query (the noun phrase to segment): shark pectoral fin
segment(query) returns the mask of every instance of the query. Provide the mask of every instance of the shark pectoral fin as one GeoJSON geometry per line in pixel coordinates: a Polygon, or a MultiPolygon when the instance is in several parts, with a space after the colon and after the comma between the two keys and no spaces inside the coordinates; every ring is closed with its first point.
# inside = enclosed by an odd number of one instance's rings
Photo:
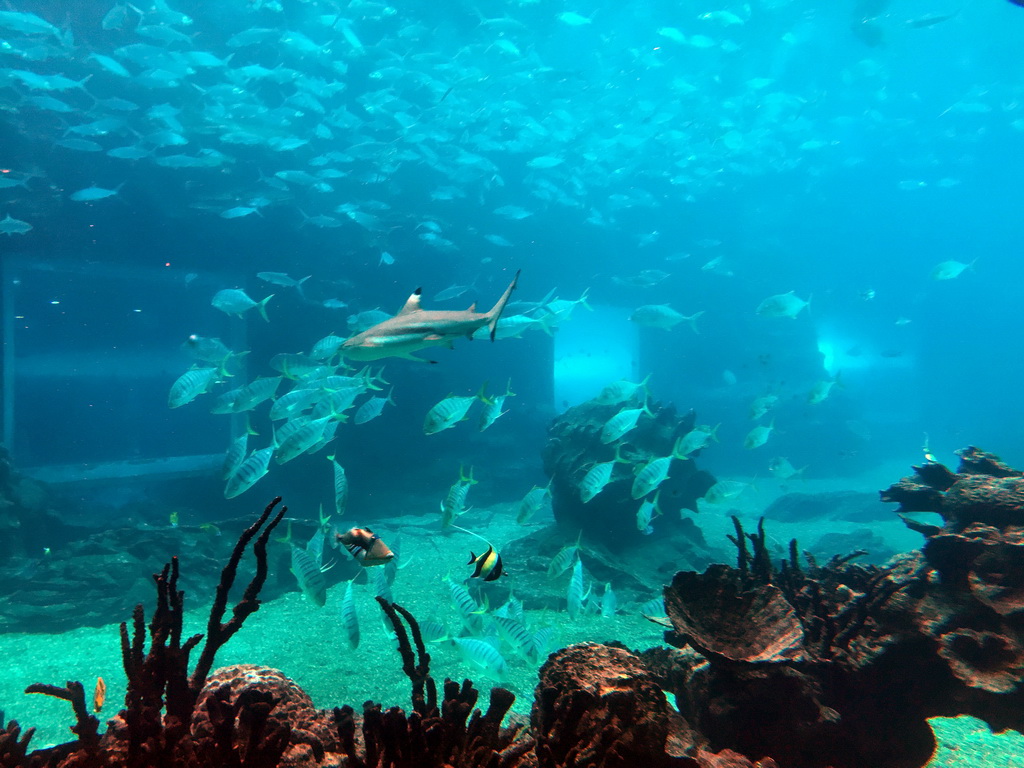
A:
{"type": "Polygon", "coordinates": [[[395,357],[400,357],[400,358],[422,363],[433,364],[437,364],[437,361],[417,357],[410,352],[406,352],[406,353],[395,355],[395,357]]]}

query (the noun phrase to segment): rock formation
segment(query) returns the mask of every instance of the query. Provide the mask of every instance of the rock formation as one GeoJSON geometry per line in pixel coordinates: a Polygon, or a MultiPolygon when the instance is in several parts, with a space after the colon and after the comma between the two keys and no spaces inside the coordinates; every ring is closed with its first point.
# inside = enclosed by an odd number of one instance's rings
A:
{"type": "MultiPolygon", "coordinates": [[[[635,518],[641,501],[631,498],[634,469],[651,460],[670,455],[676,440],[694,428],[696,417],[692,411],[680,418],[672,405],[649,404],[653,417],[641,416],[636,427],[622,438],[619,450],[624,462],[613,466],[610,481],[600,493],[585,503],[581,500],[579,484],[594,463],[611,461],[615,457],[616,445],[601,442],[601,432],[605,425],[623,406],[590,401],[571,408],[553,420],[548,432],[548,441],[543,452],[544,471],[551,479],[550,489],[554,516],[560,525],[569,530],[583,530],[585,537],[599,540],[609,547],[623,548],[642,539],[635,518]]],[[[710,474],[696,468],[694,459],[700,454],[698,450],[686,461],[673,460],[668,478],[662,483],[658,501],[663,515],[654,522],[663,534],[679,525],[681,509],[697,510],[697,502],[716,481],[710,474]]]]}

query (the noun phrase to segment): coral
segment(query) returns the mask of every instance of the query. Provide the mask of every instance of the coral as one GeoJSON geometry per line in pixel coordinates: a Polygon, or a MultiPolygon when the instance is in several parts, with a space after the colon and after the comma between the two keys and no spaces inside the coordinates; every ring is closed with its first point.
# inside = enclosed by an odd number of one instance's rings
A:
{"type": "MultiPolygon", "coordinates": [[[[620,456],[630,462],[613,465],[611,479],[604,489],[586,504],[580,500],[579,482],[594,463],[612,461],[616,449],[614,445],[602,443],[600,437],[605,423],[619,411],[621,406],[589,401],[569,409],[554,420],[548,429],[548,441],[543,452],[544,471],[550,478],[553,513],[559,524],[570,530],[579,530],[611,547],[622,549],[642,537],[636,526],[636,512],[641,502],[630,497],[634,474],[630,465],[641,465],[652,459],[670,455],[676,440],[693,429],[696,418],[692,411],[680,418],[672,406],[649,405],[654,414],[653,418],[644,416],[622,440],[620,456]]],[[[694,458],[699,451],[686,461],[673,461],[668,479],[661,484],[658,504],[664,514],[654,526],[668,527],[679,523],[679,511],[686,509],[697,511],[697,502],[716,481],[711,475],[696,468],[694,458]]]]}
{"type": "Polygon", "coordinates": [[[1024,611],[1024,473],[1013,469],[994,455],[972,446],[957,452],[961,461],[956,473],[935,462],[913,467],[914,473],[880,493],[883,501],[899,502],[905,524],[926,537],[921,556],[923,568],[939,577],[929,579],[923,598],[914,605],[911,616],[919,632],[930,639],[958,686],[957,695],[962,711],[986,719],[993,728],[1024,728],[1024,685],[1024,624],[1020,621],[1024,611]],[[906,514],[920,511],[936,511],[942,516],[943,526],[922,524],[906,514]]]}
{"type": "Polygon", "coordinates": [[[553,653],[541,668],[531,715],[532,732],[536,741],[535,758],[538,768],[580,767],[623,768],[778,768],[771,758],[755,763],[733,750],[710,751],[705,736],[693,730],[688,722],[670,706],[662,689],[682,681],[675,676],[699,658],[694,653],[661,648],[639,654],[614,644],[581,643],[553,653]]]}
{"type": "Polygon", "coordinates": [[[879,673],[897,659],[910,670],[914,669],[913,638],[907,638],[907,648],[877,630],[877,615],[908,583],[902,572],[852,564],[851,557],[835,558],[824,566],[801,565],[794,541],[788,559],[777,569],[770,563],[763,526],[750,535],[736,519],[737,567],[713,566],[701,574],[681,571],[665,591],[665,606],[674,629],[665,638],[675,645],[691,645],[700,655],[675,677],[686,684],[675,688],[679,710],[715,750],[730,748],[752,757],[770,756],[785,766],[907,766],[924,764],[933,747],[931,732],[913,704],[918,689],[902,689],[903,680],[879,673]],[[877,707],[878,700],[889,703],[884,711],[877,707]]]}
{"type": "Polygon", "coordinates": [[[206,747],[214,764],[229,766],[229,755],[236,753],[246,765],[261,763],[268,765],[311,766],[319,765],[327,751],[337,747],[333,729],[325,716],[316,709],[308,695],[279,670],[253,665],[235,665],[219,669],[210,676],[200,694],[191,726],[192,740],[206,747]]]}
{"type": "Polygon", "coordinates": [[[416,620],[400,606],[378,597],[378,601],[391,623],[396,635],[405,673],[412,683],[413,711],[408,715],[396,706],[383,711],[380,705],[369,701],[364,704],[361,724],[350,706],[334,709],[334,716],[341,750],[351,768],[429,768],[453,765],[462,768],[512,768],[521,764],[533,747],[532,739],[517,740],[519,727],[501,728],[501,722],[514,702],[514,694],[502,688],[492,688],[489,706],[485,714],[473,709],[479,694],[468,679],[460,685],[446,678],[443,689],[444,695],[438,708],[436,687],[429,673],[429,659],[416,620]],[[362,750],[356,738],[357,729],[361,734],[362,750]],[[410,633],[416,649],[415,654],[409,638],[410,633]]]}
{"type": "Polygon", "coordinates": [[[599,767],[637,765],[656,767],[675,764],[673,757],[666,750],[672,731],[685,728],[684,723],[674,723],[671,709],[655,679],[644,667],[640,659],[626,650],[593,643],[583,643],[566,648],[551,655],[541,668],[531,719],[537,741],[536,752],[540,767],[591,765],[599,767]]]}
{"type": "Polygon", "coordinates": [[[0,768],[21,768],[32,764],[28,757],[28,746],[34,733],[35,728],[30,728],[22,734],[19,724],[13,720],[8,722],[6,728],[2,726],[4,719],[2,710],[0,713],[0,768]]]}
{"type": "MultiPolygon", "coordinates": [[[[146,629],[142,605],[135,606],[132,636],[123,622],[120,629],[123,663],[128,681],[125,707],[113,720],[101,743],[103,751],[129,766],[168,765],[176,761],[188,761],[213,747],[192,742],[189,730],[199,695],[205,685],[216,653],[259,606],[258,594],[267,575],[266,548],[270,534],[287,511],[285,506],[270,520],[280,496],[268,505],[258,520],[242,533],[222,574],[211,609],[203,648],[191,676],[188,670],[190,653],[205,637],[200,634],[181,642],[184,593],[178,590],[178,562],[176,557],[154,576],[157,587],[157,607],[149,626],[150,652],[143,654],[146,629]],[[227,622],[222,622],[228,598],[244,549],[262,528],[254,546],[256,572],[227,622]]],[[[85,713],[84,694],[81,683],[69,683],[65,689],[38,684],[30,685],[26,692],[40,692],[65,698],[72,702],[79,723],[73,729],[79,736],[78,743],[54,747],[46,758],[53,765],[58,755],[71,751],[61,765],[87,764],[89,755],[95,750],[96,719],[85,713]]]]}
{"type": "Polygon", "coordinates": [[[677,574],[670,589],[665,592],[666,608],[680,637],[705,657],[756,664],[795,661],[805,658],[803,629],[792,606],[788,603],[780,589],[769,584],[743,591],[727,566],[712,566],[703,574],[681,572],[677,574]]]}
{"type": "Polygon", "coordinates": [[[87,751],[94,751],[99,743],[98,729],[99,725],[98,719],[88,713],[85,696],[84,686],[79,681],[68,681],[65,687],[61,688],[57,686],[37,683],[27,687],[25,693],[39,693],[70,701],[76,718],[76,724],[70,728],[78,737],[80,746],[87,751]]]}

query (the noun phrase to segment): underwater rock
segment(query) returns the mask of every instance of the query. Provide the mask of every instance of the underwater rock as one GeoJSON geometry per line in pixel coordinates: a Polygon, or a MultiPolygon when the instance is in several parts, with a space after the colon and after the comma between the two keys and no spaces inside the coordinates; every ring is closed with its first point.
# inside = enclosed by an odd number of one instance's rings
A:
{"type": "MultiPolygon", "coordinates": [[[[0,566],[0,581],[7,586],[0,598],[0,632],[57,633],[84,626],[104,626],[116,621],[139,603],[148,601],[153,586],[148,575],[160,564],[179,554],[189,557],[189,570],[181,576],[184,589],[194,593],[206,593],[216,585],[224,559],[229,555],[234,542],[214,526],[165,526],[161,527],[121,527],[89,532],[79,528],[77,538],[36,557],[17,557],[0,566]]],[[[297,589],[295,578],[289,571],[289,553],[286,547],[276,547],[270,552],[274,574],[265,587],[265,596],[272,598],[297,589]]],[[[349,574],[356,566],[344,561],[340,567],[331,570],[325,577],[330,584],[349,574]]],[[[236,518],[219,524],[226,529],[245,523],[236,518]]]]}
{"type": "MultiPolygon", "coordinates": [[[[84,534],[82,530],[69,525],[52,509],[54,501],[53,496],[47,486],[16,471],[11,464],[8,451],[0,444],[0,569],[12,566],[19,570],[25,567],[34,559],[42,558],[47,549],[60,545],[84,534]],[[19,558],[25,561],[20,564],[16,562],[19,558]]],[[[0,581],[7,574],[0,570],[0,581]]]]}
{"type": "MultiPolygon", "coordinates": [[[[692,411],[680,418],[673,407],[650,403],[654,417],[641,416],[636,426],[617,444],[604,444],[600,437],[605,425],[622,407],[604,404],[592,400],[567,410],[553,420],[548,430],[548,441],[543,452],[544,471],[549,478],[553,513],[558,524],[568,530],[583,530],[586,537],[600,540],[610,548],[619,549],[641,542],[644,538],[637,526],[636,514],[642,500],[631,498],[634,470],[654,459],[671,455],[676,439],[693,429],[696,419],[692,411]],[[612,465],[609,483],[587,503],[581,500],[579,484],[595,463],[613,461],[618,449],[624,461],[612,465]]],[[[653,521],[656,536],[671,533],[679,524],[681,510],[697,511],[697,501],[717,482],[710,474],[696,468],[695,459],[701,451],[695,451],[687,461],[672,461],[668,479],[662,485],[658,505],[664,514],[653,521]]]]}
{"type": "Polygon", "coordinates": [[[859,549],[864,551],[862,562],[868,562],[876,564],[882,564],[898,553],[872,529],[862,528],[847,532],[832,532],[824,534],[806,549],[817,557],[825,558],[836,552],[847,552],[859,549]]]}
{"type": "Polygon", "coordinates": [[[686,726],[672,710],[656,680],[645,668],[640,658],[623,649],[594,643],[571,645],[551,655],[541,668],[531,717],[538,766],[645,766],[696,765],[695,761],[685,761],[685,750],[693,744],[687,740],[681,744],[671,736],[677,731],[686,734],[686,726]],[[678,751],[670,755],[669,748],[678,751]]]}
{"type": "Polygon", "coordinates": [[[834,519],[855,522],[862,522],[891,518],[891,511],[882,505],[874,494],[851,491],[836,491],[816,493],[793,492],[782,495],[769,504],[763,513],[765,518],[782,522],[795,522],[809,520],[834,519]]]}

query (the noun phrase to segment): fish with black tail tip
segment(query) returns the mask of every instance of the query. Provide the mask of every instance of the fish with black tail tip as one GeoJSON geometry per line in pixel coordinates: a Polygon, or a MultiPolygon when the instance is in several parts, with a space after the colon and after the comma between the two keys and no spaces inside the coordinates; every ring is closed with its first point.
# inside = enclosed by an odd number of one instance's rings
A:
{"type": "Polygon", "coordinates": [[[478,328],[487,327],[492,341],[496,338],[497,325],[511,294],[516,288],[519,275],[518,270],[503,294],[489,311],[484,313],[477,312],[475,303],[465,310],[453,311],[423,310],[420,304],[422,289],[415,290],[397,314],[347,339],[340,347],[342,354],[350,359],[369,361],[390,357],[398,357],[425,362],[434,362],[415,357],[413,353],[436,346],[451,346],[455,339],[463,336],[470,337],[478,328]]]}
{"type": "Polygon", "coordinates": [[[342,533],[335,530],[332,538],[335,546],[344,546],[361,565],[365,567],[384,564],[394,559],[394,554],[382,540],[369,528],[352,528],[342,533]]]}
{"type": "Polygon", "coordinates": [[[500,555],[491,543],[478,534],[458,526],[453,525],[452,527],[476,537],[487,544],[487,548],[482,554],[477,555],[471,550],[468,565],[475,565],[475,569],[470,578],[479,578],[484,581],[495,581],[503,575],[503,563],[500,555]]]}

